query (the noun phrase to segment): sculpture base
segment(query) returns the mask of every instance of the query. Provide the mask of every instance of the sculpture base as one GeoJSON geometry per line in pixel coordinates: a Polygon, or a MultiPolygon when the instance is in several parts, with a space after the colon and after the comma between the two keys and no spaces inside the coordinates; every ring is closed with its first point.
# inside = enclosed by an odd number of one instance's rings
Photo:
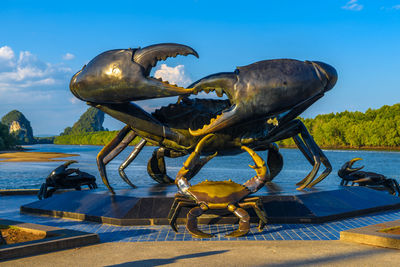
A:
{"type": "MultiPolygon", "coordinates": [[[[176,187],[172,189],[161,190],[145,195],[137,189],[127,190],[117,190],[115,195],[111,195],[108,191],[100,190],[73,191],[55,195],[49,198],[24,205],[20,207],[21,213],[69,218],[116,225],[168,225],[167,217],[174,198],[176,187]]],[[[318,223],[362,215],[370,213],[400,208],[400,198],[378,191],[363,187],[338,187],[338,189],[326,191],[314,191],[301,192],[291,195],[264,195],[259,194],[251,195],[261,197],[266,211],[269,223],[318,223]]],[[[213,210],[206,213],[199,218],[199,224],[230,224],[235,223],[239,220],[226,210],[213,210]]],[[[185,223],[186,219],[187,208],[183,208],[177,221],[179,225],[185,223]]],[[[252,222],[258,222],[258,219],[252,210],[249,210],[252,222]]]]}

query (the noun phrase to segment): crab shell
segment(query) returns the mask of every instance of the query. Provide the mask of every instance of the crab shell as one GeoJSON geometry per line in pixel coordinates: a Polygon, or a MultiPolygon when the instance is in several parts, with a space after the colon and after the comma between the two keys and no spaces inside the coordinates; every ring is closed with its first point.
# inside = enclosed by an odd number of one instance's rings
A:
{"type": "Polygon", "coordinates": [[[249,189],[243,185],[234,182],[230,180],[228,181],[207,181],[207,180],[192,186],[187,190],[191,195],[198,203],[202,203],[208,206],[209,209],[221,209],[226,208],[230,204],[235,203],[247,196],[251,193],[249,189]]]}

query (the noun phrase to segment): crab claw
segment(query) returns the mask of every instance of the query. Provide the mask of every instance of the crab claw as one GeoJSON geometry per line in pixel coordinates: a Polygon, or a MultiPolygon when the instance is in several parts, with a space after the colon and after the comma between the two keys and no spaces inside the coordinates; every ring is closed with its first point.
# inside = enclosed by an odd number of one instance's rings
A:
{"type": "MultiPolygon", "coordinates": [[[[247,66],[239,67],[233,72],[219,73],[211,75],[201,79],[188,87],[193,87],[195,93],[203,91],[207,92],[215,90],[218,96],[222,96],[224,92],[229,99],[231,106],[218,115],[207,124],[199,129],[189,129],[190,133],[195,136],[199,136],[218,131],[233,125],[240,123],[245,123],[251,120],[261,120],[266,118],[272,114],[277,114],[289,111],[298,104],[309,101],[314,98],[323,94],[333,88],[337,80],[337,71],[331,66],[322,62],[301,61],[288,59],[279,59],[275,60],[268,60],[257,62],[247,66]]],[[[299,114],[304,110],[297,111],[299,114]]]]}
{"type": "Polygon", "coordinates": [[[192,152],[184,163],[182,167],[177,174],[175,181],[177,185],[181,192],[185,192],[189,186],[187,183],[187,181],[194,177],[207,162],[215,157],[218,153],[216,152],[213,154],[203,158],[200,158],[201,152],[203,148],[208,141],[214,137],[214,134],[209,134],[201,139],[199,143],[196,146],[195,151],[192,152]]]}
{"type": "MultiPolygon", "coordinates": [[[[189,86],[191,88],[192,86],[195,94],[201,91],[207,91],[214,90],[222,96],[224,92],[230,100],[235,97],[229,89],[234,87],[237,82],[237,78],[236,73],[218,73],[206,77],[196,82],[189,86]]],[[[210,123],[205,125],[200,129],[195,130],[189,129],[190,133],[195,136],[198,136],[212,132],[214,132],[227,127],[239,121],[240,117],[236,116],[237,111],[237,107],[234,102],[230,108],[223,111],[222,114],[218,115],[210,121],[210,123]]]]}
{"type": "Polygon", "coordinates": [[[62,165],[65,167],[69,167],[68,166],[74,163],[78,163],[78,161],[74,160],[70,160],[66,162],[62,165]]]}
{"type": "MultiPolygon", "coordinates": [[[[337,81],[338,77],[337,71],[331,66],[330,65],[323,62],[317,61],[312,61],[312,64],[317,67],[317,70],[316,71],[318,76],[318,72],[323,74],[326,77],[324,77],[326,80],[326,84],[324,90],[325,92],[331,90],[335,85],[337,81]]],[[[320,77],[321,80],[324,78],[320,77]]]]}
{"type": "MultiPolygon", "coordinates": [[[[195,151],[191,153],[191,154],[183,164],[184,168],[189,169],[193,167],[194,165],[198,163],[200,159],[200,155],[203,148],[207,141],[208,141],[216,135],[212,134],[208,134],[200,140],[200,141],[196,146],[195,151]]],[[[212,155],[205,158],[206,162],[207,162],[213,158],[217,155],[217,152],[212,155]]],[[[204,162],[203,166],[205,164],[204,162]]]]}
{"type": "Polygon", "coordinates": [[[243,184],[246,187],[253,193],[257,192],[259,189],[263,187],[265,183],[271,179],[270,173],[263,159],[251,149],[245,146],[242,146],[241,149],[244,150],[249,153],[253,160],[255,164],[256,165],[248,165],[256,171],[257,175],[253,177],[247,181],[243,184]]]}
{"type": "Polygon", "coordinates": [[[74,163],[75,163],[79,162],[75,160],[72,160],[68,161],[54,169],[49,176],[53,175],[57,175],[64,174],[68,166],[74,163]]]}
{"type": "Polygon", "coordinates": [[[341,170],[343,170],[347,172],[348,173],[352,173],[360,170],[364,168],[364,166],[362,166],[358,168],[352,168],[353,164],[358,161],[362,160],[362,158],[353,158],[353,159],[345,163],[341,168],[341,170]]]}
{"type": "Polygon", "coordinates": [[[197,51],[185,45],[169,43],[164,43],[136,49],[122,49],[110,50],[98,55],[73,76],[70,83],[70,90],[76,97],[82,100],[94,103],[120,103],[139,100],[190,94],[194,89],[187,89],[164,82],[149,76],[151,70],[159,60],[164,60],[169,57],[175,57],[180,54],[185,56],[190,54],[198,57],[197,51]]]}
{"type": "Polygon", "coordinates": [[[249,147],[243,146],[242,145],[241,149],[249,153],[253,160],[255,164],[256,165],[249,165],[249,167],[254,169],[256,171],[257,175],[259,178],[264,180],[268,176],[267,172],[268,172],[265,162],[260,156],[251,149],[249,147]]]}

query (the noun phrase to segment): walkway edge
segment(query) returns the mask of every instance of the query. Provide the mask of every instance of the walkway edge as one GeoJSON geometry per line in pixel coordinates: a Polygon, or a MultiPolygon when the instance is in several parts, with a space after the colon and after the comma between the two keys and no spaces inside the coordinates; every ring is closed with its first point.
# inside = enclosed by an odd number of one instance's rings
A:
{"type": "Polygon", "coordinates": [[[29,223],[22,223],[22,222],[0,219],[0,225],[10,225],[21,228],[25,230],[38,231],[46,232],[46,238],[44,239],[14,244],[6,245],[0,247],[0,261],[1,261],[13,258],[17,258],[61,250],[84,246],[91,244],[99,243],[99,238],[97,234],[48,226],[29,223]]]}
{"type": "Polygon", "coordinates": [[[400,220],[395,220],[397,221],[392,221],[379,224],[372,225],[364,227],[352,229],[340,232],[340,241],[346,241],[359,243],[387,248],[400,249],[400,234],[392,234],[379,231],[381,230],[394,227],[400,227],[400,220]]]}

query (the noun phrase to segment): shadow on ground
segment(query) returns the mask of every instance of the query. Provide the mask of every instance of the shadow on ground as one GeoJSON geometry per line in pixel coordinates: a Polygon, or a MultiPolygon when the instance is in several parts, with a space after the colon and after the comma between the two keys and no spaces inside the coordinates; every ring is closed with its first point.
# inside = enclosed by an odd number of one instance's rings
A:
{"type": "Polygon", "coordinates": [[[178,256],[176,257],[160,259],[152,259],[135,261],[114,265],[108,265],[111,267],[111,266],[115,267],[136,266],[158,266],[175,263],[178,260],[182,259],[186,259],[202,257],[220,254],[227,252],[229,251],[227,250],[221,250],[217,251],[213,251],[196,253],[178,256]]]}
{"type": "MultiPolygon", "coordinates": [[[[369,257],[374,254],[384,254],[388,252],[383,249],[372,248],[366,251],[346,253],[338,254],[331,256],[316,257],[311,259],[289,260],[283,260],[282,262],[273,264],[268,264],[269,267],[273,267],[296,266],[313,266],[326,265],[337,264],[341,263],[341,264],[345,265],[345,262],[353,260],[361,259],[368,256],[369,257]]],[[[378,262],[372,263],[371,261],[371,265],[375,265],[380,266],[378,262]]],[[[384,257],[384,255],[381,256],[384,257]]]]}

